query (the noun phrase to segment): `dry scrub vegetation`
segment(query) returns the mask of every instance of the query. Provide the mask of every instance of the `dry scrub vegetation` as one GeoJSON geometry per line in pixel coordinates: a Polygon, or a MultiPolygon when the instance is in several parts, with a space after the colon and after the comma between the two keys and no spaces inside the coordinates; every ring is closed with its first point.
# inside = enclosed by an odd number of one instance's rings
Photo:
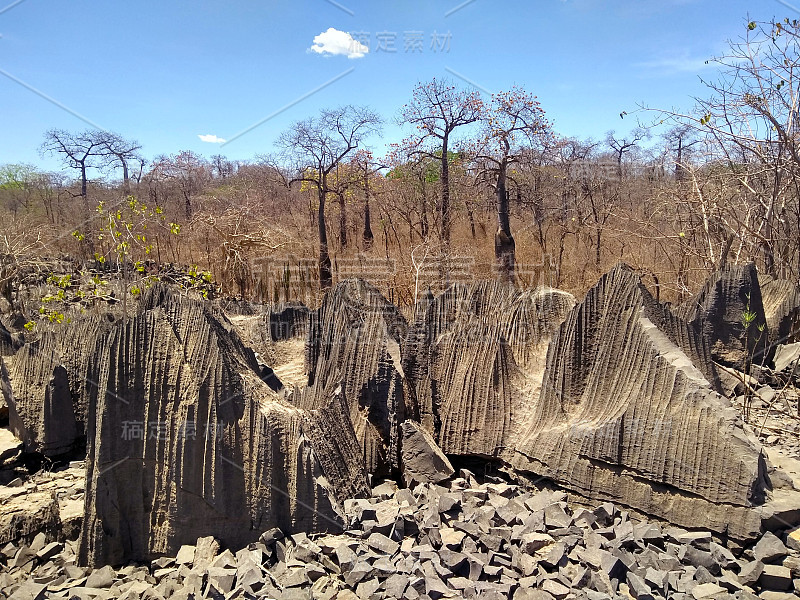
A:
{"type": "Polygon", "coordinates": [[[298,298],[314,304],[328,282],[323,255],[329,255],[331,281],[359,275],[375,283],[391,301],[406,307],[429,286],[435,291],[450,281],[511,276],[523,287],[547,284],[581,294],[620,259],[632,265],[661,300],[681,301],[722,263],[752,260],[768,275],[797,280],[800,275],[800,165],[798,102],[798,21],[747,24],[743,38],[717,59],[719,79],[708,83],[708,94],[683,113],[640,107],[620,123],[635,127],[623,135],[612,131],[602,141],[567,139],[554,132],[532,94],[519,88],[487,98],[438,80],[419,84],[399,114],[413,134],[384,157],[374,157],[364,145],[384,119],[362,107],[341,107],[297,123],[278,140],[276,153],[237,163],[217,155],[208,160],[190,151],[144,160],[137,144],[103,132],[48,131],[42,150],[64,159],[64,171],[48,174],[28,165],[0,166],[0,205],[4,251],[2,282],[39,256],[66,255],[96,268],[150,273],[167,264],[192,265],[194,274],[209,270],[224,293],[264,302],[298,298]]]}

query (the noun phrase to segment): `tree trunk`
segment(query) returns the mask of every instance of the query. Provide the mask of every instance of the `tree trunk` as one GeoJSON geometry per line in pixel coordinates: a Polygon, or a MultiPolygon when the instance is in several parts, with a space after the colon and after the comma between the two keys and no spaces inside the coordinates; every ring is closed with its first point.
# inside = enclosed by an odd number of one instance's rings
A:
{"type": "Polygon", "coordinates": [[[427,204],[427,195],[425,189],[423,185],[421,204],[421,233],[423,241],[427,240],[429,232],[429,226],[427,204]]]}
{"type": "Polygon", "coordinates": [[[130,194],[130,188],[128,167],[127,162],[124,158],[120,157],[121,162],[123,170],[123,190],[126,197],[130,194]]]}
{"type": "Polygon", "coordinates": [[[510,230],[509,209],[509,204],[506,186],[506,166],[504,162],[500,165],[496,189],[497,210],[498,218],[498,227],[495,237],[495,252],[499,281],[514,283],[515,257],[515,242],[510,230]]]}
{"type": "Polygon", "coordinates": [[[81,194],[84,205],[84,208],[88,210],[87,182],[87,178],[85,162],[81,162],[81,194]]]}
{"type": "Polygon", "coordinates": [[[367,190],[364,205],[364,218],[363,241],[365,250],[369,250],[372,246],[374,238],[371,228],[369,194],[367,190]]]}
{"type": "Polygon", "coordinates": [[[324,210],[325,205],[326,185],[324,175],[321,183],[318,183],[318,218],[317,218],[319,238],[319,267],[320,289],[325,290],[332,287],[332,279],[331,262],[328,250],[328,243],[326,229],[324,210]]]}
{"type": "Polygon", "coordinates": [[[474,211],[471,209],[467,209],[467,213],[470,226],[471,236],[474,240],[476,237],[476,231],[474,215],[474,211]]]}
{"type": "Polygon", "coordinates": [[[347,228],[346,213],[345,198],[343,193],[338,193],[338,200],[340,211],[339,219],[340,241],[342,250],[346,249],[347,245],[347,228]]]}
{"type": "MultiPolygon", "coordinates": [[[[87,184],[87,178],[85,160],[80,162],[81,170],[81,193],[85,214],[85,218],[91,220],[93,216],[89,206],[87,184]]],[[[90,256],[95,254],[95,240],[93,235],[87,235],[85,238],[88,244],[90,256]]]]}
{"type": "Polygon", "coordinates": [[[595,238],[596,250],[595,261],[597,266],[599,267],[601,262],[601,245],[602,227],[598,226],[595,233],[596,239],[595,238]]]}
{"type": "Polygon", "coordinates": [[[442,144],[441,171],[441,205],[440,209],[441,227],[441,239],[444,252],[449,253],[450,237],[450,199],[449,176],[448,145],[448,138],[445,134],[442,144]]]}

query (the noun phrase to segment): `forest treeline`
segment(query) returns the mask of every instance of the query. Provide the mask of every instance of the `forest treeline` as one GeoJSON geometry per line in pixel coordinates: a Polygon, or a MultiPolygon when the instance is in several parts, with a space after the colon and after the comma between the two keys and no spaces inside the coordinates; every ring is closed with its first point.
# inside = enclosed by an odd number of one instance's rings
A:
{"type": "Polygon", "coordinates": [[[190,151],[145,158],[138,143],[108,132],[51,130],[44,135],[41,152],[62,159],[64,169],[47,173],[30,164],[0,165],[0,209],[5,247],[1,279],[8,279],[26,262],[41,256],[66,255],[95,266],[145,272],[168,263],[188,265],[196,272],[209,271],[224,292],[255,300],[316,299],[320,290],[345,277],[362,276],[376,284],[393,301],[406,306],[430,286],[435,291],[452,281],[499,277],[526,286],[545,284],[581,293],[620,259],[635,267],[661,299],[679,303],[711,272],[727,262],[755,261],[765,275],[799,280],[800,276],[800,146],[798,21],[747,23],[743,37],[715,59],[717,79],[706,82],[708,93],[684,112],[642,106],[621,115],[625,133],[611,131],[601,140],[570,138],[557,134],[531,90],[515,88],[489,96],[441,79],[418,83],[396,115],[379,115],[366,107],[346,106],[327,109],[291,125],[263,155],[235,162],[219,154],[208,159],[190,151]],[[389,117],[405,125],[410,135],[383,156],[375,156],[369,147],[389,117]]]}

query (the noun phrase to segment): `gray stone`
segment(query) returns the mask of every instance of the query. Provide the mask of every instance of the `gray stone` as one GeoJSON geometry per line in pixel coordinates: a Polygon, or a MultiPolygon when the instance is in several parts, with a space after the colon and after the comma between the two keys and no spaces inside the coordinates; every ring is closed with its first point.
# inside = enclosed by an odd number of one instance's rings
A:
{"type": "Polygon", "coordinates": [[[189,565],[193,564],[196,550],[195,546],[191,545],[184,545],[180,547],[180,548],[176,556],[175,562],[179,565],[189,565]]]}
{"type": "Polygon", "coordinates": [[[572,523],[572,517],[567,514],[563,507],[559,504],[552,504],[544,508],[545,522],[548,529],[561,528],[569,527],[572,523]]]}
{"type": "Polygon", "coordinates": [[[206,569],[217,555],[220,549],[220,544],[213,536],[199,537],[196,543],[193,564],[194,569],[206,569]]]}
{"type": "Polygon", "coordinates": [[[769,590],[784,591],[793,589],[793,582],[791,572],[788,568],[780,565],[766,564],[758,581],[762,587],[769,590]]]}
{"type": "Polygon", "coordinates": [[[703,566],[699,566],[694,574],[694,578],[699,584],[710,583],[716,583],[717,578],[710,573],[707,568],[703,566]]]}
{"type": "Polygon", "coordinates": [[[639,598],[652,595],[652,591],[645,581],[630,571],[627,575],[626,582],[632,595],[636,598],[639,598]]]}
{"type": "Polygon", "coordinates": [[[417,423],[407,419],[402,425],[401,459],[405,480],[410,481],[437,483],[451,477],[455,472],[450,462],[431,435],[417,423]]]}
{"type": "Polygon", "coordinates": [[[284,534],[279,528],[275,527],[268,530],[261,534],[259,541],[265,545],[269,545],[275,542],[284,538],[284,534]]]}
{"type": "Polygon", "coordinates": [[[531,532],[523,535],[520,540],[520,548],[525,552],[531,554],[541,549],[554,543],[555,541],[553,537],[545,533],[531,532]]]}
{"type": "Polygon", "coordinates": [[[548,567],[557,567],[566,556],[566,545],[562,542],[558,542],[556,543],[544,548],[537,553],[537,557],[541,563],[548,567]]]}
{"type": "Polygon", "coordinates": [[[737,562],[733,554],[726,548],[712,541],[709,546],[712,557],[718,565],[724,568],[728,568],[738,563],[737,562]]]}
{"type": "Polygon", "coordinates": [[[800,357],[800,342],[782,345],[778,345],[775,351],[773,362],[776,371],[779,372],[793,365],[800,357]]]}
{"type": "Polygon", "coordinates": [[[649,567],[646,570],[644,578],[645,583],[655,589],[663,592],[667,584],[667,577],[669,573],[649,567]]]}
{"type": "Polygon", "coordinates": [[[110,588],[114,582],[116,575],[113,568],[110,566],[106,566],[95,570],[88,576],[86,583],[86,587],[93,588],[110,588]]]}
{"type": "Polygon", "coordinates": [[[742,565],[738,576],[740,582],[744,585],[754,586],[760,577],[764,569],[764,564],[760,561],[757,560],[748,562],[742,565]]]}
{"type": "Polygon", "coordinates": [[[699,549],[692,546],[686,546],[684,556],[682,561],[696,567],[703,566],[712,574],[716,576],[720,574],[720,566],[714,559],[711,553],[699,549]]]}
{"type": "Polygon", "coordinates": [[[676,535],[675,539],[678,543],[685,544],[691,544],[702,549],[707,550],[712,539],[712,534],[708,531],[687,531],[683,533],[676,535]]]}
{"type": "Polygon", "coordinates": [[[549,594],[557,600],[561,600],[567,597],[570,593],[570,589],[557,581],[552,579],[548,579],[541,583],[541,590],[549,594]]]}
{"type": "Polygon", "coordinates": [[[760,539],[753,549],[753,553],[755,558],[765,563],[774,562],[784,557],[788,554],[788,550],[781,540],[771,532],[767,531],[760,539]]]}
{"type": "Polygon", "coordinates": [[[781,592],[769,590],[764,590],[756,597],[762,600],[797,600],[797,596],[793,593],[781,592]]]}
{"type": "Polygon", "coordinates": [[[39,560],[46,561],[52,558],[59,553],[63,551],[64,547],[63,544],[56,542],[51,542],[40,549],[36,552],[36,556],[39,560]]]}
{"type": "Polygon", "coordinates": [[[724,587],[722,587],[713,583],[697,584],[691,591],[691,595],[697,600],[703,600],[721,595],[727,593],[724,587]]]}
{"type": "Polygon", "coordinates": [[[386,554],[393,555],[401,548],[399,543],[380,533],[372,533],[367,540],[368,546],[386,554]]]}

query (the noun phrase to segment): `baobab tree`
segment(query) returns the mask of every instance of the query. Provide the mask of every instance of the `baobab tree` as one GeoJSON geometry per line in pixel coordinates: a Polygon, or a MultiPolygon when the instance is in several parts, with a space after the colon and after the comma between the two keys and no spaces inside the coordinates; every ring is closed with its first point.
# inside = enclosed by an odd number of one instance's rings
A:
{"type": "Polygon", "coordinates": [[[325,289],[332,287],[332,276],[325,217],[325,202],[327,194],[333,191],[331,184],[331,174],[348,155],[358,149],[367,137],[380,131],[382,120],[380,116],[366,107],[348,105],[332,110],[322,110],[318,117],[297,122],[281,135],[277,143],[292,164],[295,175],[290,182],[303,181],[313,184],[317,188],[318,206],[319,266],[320,288],[325,289]]]}
{"type": "Polygon", "coordinates": [[[483,118],[484,131],[476,157],[479,165],[479,176],[493,188],[496,196],[498,227],[495,237],[495,254],[500,281],[514,282],[515,265],[515,242],[510,228],[509,199],[507,188],[508,167],[518,161],[526,146],[537,144],[540,138],[551,137],[552,131],[536,98],[523,89],[515,87],[509,91],[493,94],[483,118]]]}
{"type": "Polygon", "coordinates": [[[130,181],[129,168],[132,163],[138,162],[140,175],[146,163],[145,159],[139,154],[141,146],[138,142],[125,139],[119,135],[112,133],[106,133],[101,137],[104,150],[104,160],[107,166],[117,166],[121,167],[123,175],[123,191],[126,196],[130,194],[130,181]]]}
{"type": "Polygon", "coordinates": [[[649,137],[649,133],[645,128],[639,127],[635,127],[627,136],[623,137],[618,136],[613,130],[608,132],[606,136],[606,144],[612,149],[617,165],[617,176],[621,179],[623,175],[623,171],[622,167],[625,154],[629,153],[638,147],[639,142],[649,137]]]}
{"type": "Polygon", "coordinates": [[[358,176],[359,184],[364,194],[362,241],[365,250],[369,250],[373,245],[374,237],[371,226],[371,221],[370,202],[373,191],[372,180],[381,169],[386,168],[381,162],[375,160],[371,151],[365,149],[357,151],[352,161],[352,166],[357,170],[358,176]]]}
{"type": "Polygon", "coordinates": [[[417,133],[405,142],[414,153],[437,159],[440,164],[440,178],[441,186],[439,211],[441,240],[444,253],[449,253],[451,222],[449,162],[450,156],[449,151],[456,129],[473,123],[480,119],[483,109],[483,103],[478,92],[470,92],[458,89],[447,81],[434,79],[427,83],[418,83],[413,92],[412,100],[402,108],[401,120],[416,127],[417,133]]]}
{"type": "Polygon", "coordinates": [[[107,131],[95,130],[88,130],[78,133],[73,133],[58,129],[51,129],[45,133],[45,140],[40,149],[43,154],[59,154],[68,167],[78,170],[80,174],[81,189],[80,194],[86,211],[89,212],[87,192],[88,178],[87,172],[89,168],[102,168],[119,162],[123,169],[123,175],[127,184],[127,161],[136,156],[140,147],[137,143],[126,140],[120,136],[107,131]]]}
{"type": "Polygon", "coordinates": [[[194,213],[193,201],[196,195],[200,194],[211,178],[211,166],[203,157],[191,151],[183,151],[171,156],[162,155],[155,158],[150,174],[151,181],[172,181],[176,183],[183,197],[185,218],[190,222],[194,213]]]}
{"type": "Polygon", "coordinates": [[[687,124],[674,126],[663,135],[669,153],[674,154],[674,174],[676,181],[685,181],[687,178],[687,166],[688,160],[692,147],[701,142],[696,136],[696,131],[687,124]]]}

